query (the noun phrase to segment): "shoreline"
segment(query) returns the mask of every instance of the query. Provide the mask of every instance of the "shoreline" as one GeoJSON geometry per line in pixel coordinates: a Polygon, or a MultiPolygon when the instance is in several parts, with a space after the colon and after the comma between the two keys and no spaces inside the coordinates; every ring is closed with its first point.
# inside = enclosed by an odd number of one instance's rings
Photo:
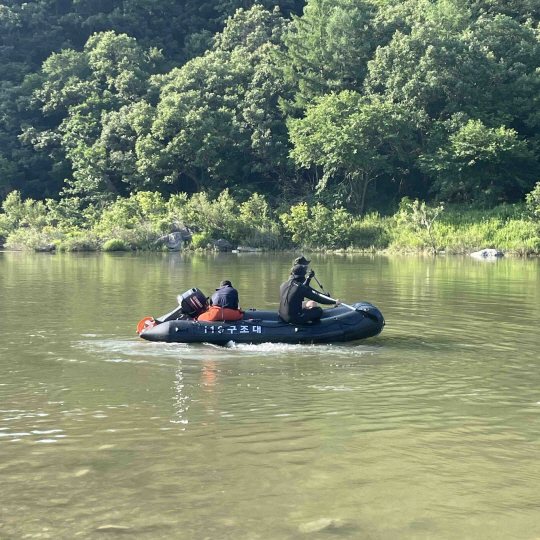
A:
{"type": "Polygon", "coordinates": [[[62,252],[180,251],[192,253],[223,252],[277,252],[342,253],[421,254],[445,256],[466,255],[485,249],[496,249],[510,256],[525,257],[540,255],[540,220],[526,204],[502,204],[485,211],[457,205],[447,208],[426,206],[424,202],[403,200],[395,214],[381,215],[376,212],[362,216],[353,215],[342,208],[331,209],[318,204],[310,206],[306,203],[290,206],[288,210],[272,209],[263,197],[254,194],[247,202],[239,203],[225,191],[215,200],[209,200],[205,194],[166,201],[157,193],[141,192],[126,199],[120,199],[89,217],[79,213],[62,217],[34,201],[22,201],[18,194],[10,195],[10,205],[4,204],[4,213],[0,212],[0,247],[12,251],[62,252]],[[206,206],[198,204],[204,199],[206,206]]]}
{"type": "MultiPolygon", "coordinates": [[[[304,254],[315,255],[365,255],[388,256],[418,256],[435,258],[440,257],[470,257],[472,253],[491,248],[483,248],[473,249],[469,248],[433,251],[424,249],[339,249],[318,250],[298,248],[284,249],[270,249],[238,250],[195,249],[188,248],[179,250],[143,249],[103,250],[99,249],[91,250],[75,250],[71,251],[51,249],[10,249],[5,247],[0,249],[0,253],[46,254],[50,255],[65,254],[86,254],[90,253],[101,254],[107,253],[122,254],[141,254],[145,253],[160,254],[213,255],[223,254],[236,255],[258,255],[272,253],[288,253],[298,255],[304,254]]],[[[534,259],[540,257],[540,251],[500,250],[504,256],[493,258],[534,259]]]]}

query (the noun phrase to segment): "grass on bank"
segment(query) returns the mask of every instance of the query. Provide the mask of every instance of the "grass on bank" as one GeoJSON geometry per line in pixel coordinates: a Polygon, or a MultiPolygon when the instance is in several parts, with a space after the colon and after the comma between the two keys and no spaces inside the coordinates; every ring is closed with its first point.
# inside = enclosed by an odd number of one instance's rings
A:
{"type": "Polygon", "coordinates": [[[303,203],[279,210],[272,210],[263,196],[254,193],[247,202],[239,203],[225,190],[214,200],[202,192],[189,197],[185,194],[173,195],[167,201],[159,193],[143,192],[121,199],[101,210],[91,207],[81,211],[73,201],[22,201],[17,192],[11,193],[4,202],[0,220],[0,234],[8,249],[78,251],[164,250],[163,244],[156,241],[162,236],[178,230],[191,239],[184,244],[184,249],[202,250],[211,248],[212,239],[226,238],[234,247],[245,246],[267,250],[276,250],[300,247],[310,250],[325,250],[431,252],[443,250],[449,253],[466,253],[485,248],[495,248],[521,255],[540,253],[540,228],[534,213],[525,205],[502,205],[490,210],[480,211],[457,206],[446,208],[429,206],[419,201],[402,200],[399,211],[394,216],[381,216],[375,212],[361,218],[353,216],[343,208],[331,210],[320,204],[310,205],[303,203]]]}

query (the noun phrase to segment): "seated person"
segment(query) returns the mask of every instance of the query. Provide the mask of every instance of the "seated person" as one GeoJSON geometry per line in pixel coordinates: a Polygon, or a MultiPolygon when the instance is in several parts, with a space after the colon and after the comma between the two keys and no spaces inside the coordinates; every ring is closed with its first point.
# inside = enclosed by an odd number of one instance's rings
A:
{"type": "Polygon", "coordinates": [[[210,301],[211,305],[207,311],[198,317],[198,321],[234,321],[243,319],[243,311],[239,307],[239,300],[238,291],[232,287],[232,283],[228,280],[225,280],[220,283],[220,286],[212,296],[210,301]]]}
{"type": "Polygon", "coordinates": [[[306,278],[307,266],[301,265],[296,265],[292,268],[290,279],[282,284],[280,288],[280,299],[279,316],[286,322],[294,324],[305,324],[310,322],[319,320],[323,313],[322,308],[313,303],[309,302],[304,307],[303,303],[304,297],[325,304],[330,305],[335,303],[339,305],[341,303],[339,300],[335,301],[320,293],[304,283],[306,278]]]}
{"type": "MultiPolygon", "coordinates": [[[[303,283],[309,287],[311,279],[315,277],[315,273],[312,269],[307,273],[307,268],[311,261],[306,259],[303,255],[302,257],[298,257],[294,260],[293,267],[298,265],[306,267],[307,277],[303,283]]],[[[309,301],[308,303],[304,302],[303,305],[304,309],[306,306],[306,304],[311,304],[306,307],[314,307],[317,305],[316,302],[309,301]]]]}
{"type": "Polygon", "coordinates": [[[294,260],[293,265],[298,265],[307,266],[309,265],[311,261],[306,259],[304,256],[300,256],[302,257],[298,257],[294,260]]]}

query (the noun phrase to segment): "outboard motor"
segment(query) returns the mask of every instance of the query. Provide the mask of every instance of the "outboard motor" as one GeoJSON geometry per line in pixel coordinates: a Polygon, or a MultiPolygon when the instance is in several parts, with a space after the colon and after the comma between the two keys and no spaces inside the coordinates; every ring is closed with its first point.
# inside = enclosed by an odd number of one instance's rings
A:
{"type": "Polygon", "coordinates": [[[154,319],[155,324],[160,324],[172,320],[176,320],[184,315],[190,318],[195,318],[206,310],[207,306],[207,298],[201,290],[197,288],[192,288],[177,297],[179,306],[169,313],[154,319]]]}
{"type": "Polygon", "coordinates": [[[193,288],[178,296],[178,303],[182,309],[182,313],[191,318],[195,318],[202,314],[207,308],[208,301],[203,292],[197,288],[193,288]]]}

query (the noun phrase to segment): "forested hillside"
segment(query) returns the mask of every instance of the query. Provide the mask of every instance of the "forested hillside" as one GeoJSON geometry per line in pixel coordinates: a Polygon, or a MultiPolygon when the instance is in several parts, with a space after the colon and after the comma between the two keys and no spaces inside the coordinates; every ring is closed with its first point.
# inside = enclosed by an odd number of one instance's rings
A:
{"type": "Polygon", "coordinates": [[[540,125],[540,4],[535,1],[460,0],[371,0],[264,0],[255,3],[242,0],[39,0],[35,1],[1,0],[0,9],[0,198],[15,190],[35,199],[55,199],[73,210],[102,209],[119,198],[139,192],[160,192],[166,199],[172,194],[205,192],[214,197],[225,189],[241,203],[255,193],[263,194],[273,207],[307,201],[359,215],[376,210],[384,214],[394,211],[403,196],[437,202],[463,203],[482,208],[523,201],[539,179],[540,125]]]}

